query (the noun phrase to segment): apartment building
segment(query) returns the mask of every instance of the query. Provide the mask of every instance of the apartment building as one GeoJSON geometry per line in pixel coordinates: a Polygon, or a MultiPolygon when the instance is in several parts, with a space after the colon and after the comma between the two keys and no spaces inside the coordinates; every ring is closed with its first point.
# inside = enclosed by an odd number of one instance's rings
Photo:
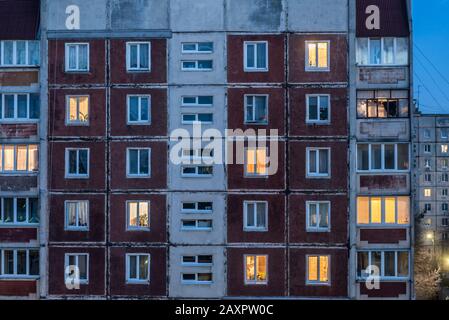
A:
{"type": "Polygon", "coordinates": [[[349,271],[351,297],[358,299],[409,299],[413,296],[412,267],[413,220],[411,213],[411,119],[412,115],[411,100],[412,76],[411,55],[412,41],[411,34],[411,1],[371,1],[359,0],[351,3],[350,28],[356,33],[351,35],[350,54],[350,87],[351,111],[350,120],[351,140],[350,144],[351,214],[349,225],[350,230],[351,266],[349,271]],[[372,290],[365,283],[373,273],[379,277],[379,287],[372,290]]]}
{"type": "Polygon", "coordinates": [[[416,235],[417,244],[426,246],[428,250],[437,260],[443,272],[447,272],[449,268],[448,257],[449,252],[448,248],[449,242],[448,238],[449,230],[449,200],[448,196],[449,182],[449,139],[448,135],[449,131],[449,119],[448,115],[426,114],[417,111],[413,122],[414,152],[415,179],[414,193],[415,197],[414,206],[416,217],[419,224],[419,231],[416,235]]]}
{"type": "MultiPolygon", "coordinates": [[[[41,237],[27,245],[41,248],[39,297],[48,299],[85,298],[111,299],[134,298],[138,299],[251,297],[332,299],[337,298],[411,298],[410,160],[410,12],[409,1],[321,0],[143,0],[44,0],[40,2],[41,74],[32,89],[41,94],[41,129],[40,175],[29,173],[41,182],[41,237]],[[381,290],[369,291],[363,284],[369,264],[381,267],[381,290]],[[381,30],[366,30],[367,6],[374,5],[380,9],[381,30]],[[225,160],[232,150],[232,162],[210,162],[221,154],[225,160]],[[267,138],[255,145],[252,131],[267,138]],[[75,275],[81,280],[78,287],[65,278],[75,275]],[[182,163],[173,162],[173,150],[177,150],[182,163]],[[238,163],[237,146],[242,145],[243,155],[238,163]],[[189,144],[179,144],[179,137],[188,137],[189,144]]],[[[15,247],[0,239],[0,246],[15,247]]],[[[23,185],[23,179],[8,184],[23,185]]],[[[30,142],[40,143],[37,135],[30,142]]]]}

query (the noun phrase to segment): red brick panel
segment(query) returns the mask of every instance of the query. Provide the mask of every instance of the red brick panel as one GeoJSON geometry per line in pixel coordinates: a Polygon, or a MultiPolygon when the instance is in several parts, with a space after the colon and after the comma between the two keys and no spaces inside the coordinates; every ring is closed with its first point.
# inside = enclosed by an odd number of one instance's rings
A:
{"type": "Polygon", "coordinates": [[[49,267],[48,277],[49,295],[105,295],[105,248],[91,247],[49,247],[48,267],[49,267]],[[80,289],[70,290],[66,288],[65,281],[65,253],[70,253],[89,254],[88,279],[88,284],[80,284],[80,289]]]}
{"type": "Polygon", "coordinates": [[[344,136],[348,134],[347,119],[347,89],[313,89],[291,88],[289,90],[290,112],[290,135],[299,136],[344,136]],[[310,94],[317,94],[330,95],[330,124],[319,124],[307,123],[307,100],[306,96],[310,94]]]}
{"type": "Polygon", "coordinates": [[[11,297],[13,296],[17,297],[21,296],[23,297],[27,296],[31,294],[37,294],[37,282],[34,280],[0,280],[0,296],[7,296],[11,297]]]}
{"type": "Polygon", "coordinates": [[[111,269],[110,282],[111,294],[116,295],[154,296],[166,296],[166,248],[129,248],[115,247],[111,248],[110,255],[111,269]],[[146,284],[126,284],[126,253],[135,253],[150,254],[150,282],[146,284]]]}
{"type": "Polygon", "coordinates": [[[227,291],[229,296],[269,296],[273,297],[278,296],[285,296],[285,274],[286,262],[285,249],[273,248],[227,248],[227,266],[228,270],[227,275],[227,283],[228,289],[227,291]],[[267,284],[257,285],[249,284],[245,284],[245,274],[244,255],[268,255],[268,280],[267,284]]]}
{"type": "Polygon", "coordinates": [[[366,189],[371,191],[376,190],[394,190],[403,189],[407,188],[407,175],[360,175],[360,189],[366,189]]]}
{"type": "Polygon", "coordinates": [[[49,65],[48,80],[49,84],[71,84],[75,85],[84,84],[105,84],[105,78],[106,67],[105,58],[105,40],[94,40],[73,39],[69,40],[48,40],[48,57],[49,65]],[[65,72],[65,44],[68,43],[89,43],[89,72],[65,72]]]}
{"type": "Polygon", "coordinates": [[[50,198],[50,212],[49,237],[50,242],[74,242],[87,241],[85,242],[101,241],[105,240],[105,195],[80,194],[76,195],[70,194],[64,195],[52,195],[50,198]],[[89,231],[71,231],[65,230],[65,201],[72,200],[89,201],[89,215],[88,219],[89,223],[89,231]]]}
{"type": "Polygon", "coordinates": [[[369,290],[362,282],[360,285],[360,293],[369,297],[370,298],[397,298],[402,295],[407,295],[407,282],[380,282],[380,289],[373,290],[369,290]]]}
{"type": "Polygon", "coordinates": [[[28,243],[28,242],[37,240],[38,238],[37,232],[37,228],[13,228],[4,227],[0,228],[0,241],[3,242],[24,243],[28,243]]]}
{"type": "Polygon", "coordinates": [[[111,134],[114,136],[167,136],[167,93],[166,89],[111,89],[111,106],[110,110],[111,116],[111,134]],[[128,125],[127,122],[128,118],[127,109],[127,95],[151,95],[151,112],[150,116],[151,120],[151,125],[128,125]]]}
{"type": "Polygon", "coordinates": [[[151,68],[150,72],[128,72],[126,68],[126,44],[127,40],[111,40],[110,54],[111,60],[110,69],[111,67],[111,83],[118,83],[134,84],[145,83],[164,83],[167,81],[166,72],[167,67],[166,62],[167,49],[166,48],[166,39],[153,39],[129,40],[132,41],[140,41],[151,42],[151,68]]]}
{"type": "Polygon", "coordinates": [[[106,133],[106,108],[105,89],[81,89],[75,90],[60,89],[56,90],[50,90],[49,101],[49,136],[104,136],[106,133]],[[89,96],[89,118],[88,125],[66,125],[67,112],[66,95],[85,95],[89,96]]]}
{"type": "Polygon", "coordinates": [[[0,138],[27,138],[36,137],[38,133],[38,124],[34,123],[30,124],[1,124],[0,127],[0,138]]]}
{"type": "Polygon", "coordinates": [[[347,40],[345,35],[318,34],[312,35],[304,35],[294,34],[289,37],[289,81],[297,83],[324,82],[348,82],[347,69],[347,55],[348,49],[347,40]],[[314,72],[305,70],[306,64],[306,41],[329,41],[330,43],[329,51],[330,57],[329,72],[323,71],[314,72]]]}
{"type": "Polygon", "coordinates": [[[284,35],[230,35],[228,39],[227,59],[228,63],[228,82],[235,83],[273,82],[276,83],[284,82],[285,67],[284,58],[284,35]],[[244,41],[268,41],[268,72],[244,72],[244,41]]]}
{"type": "Polygon", "coordinates": [[[111,241],[116,242],[166,242],[166,195],[138,195],[134,194],[130,195],[118,194],[115,195],[111,195],[110,203],[111,217],[110,224],[111,222],[111,241]],[[150,201],[150,231],[134,231],[127,230],[127,201],[134,200],[150,201]]]}
{"type": "Polygon", "coordinates": [[[285,241],[285,197],[282,195],[258,195],[247,194],[243,195],[228,195],[227,208],[227,222],[228,242],[250,242],[273,243],[281,243],[285,241]],[[265,232],[252,232],[244,231],[244,201],[268,201],[268,230],[265,232]]]}
{"type": "Polygon", "coordinates": [[[32,189],[36,189],[38,186],[38,176],[32,176],[18,175],[16,176],[0,176],[0,190],[6,192],[29,191],[32,189]]]}
{"type": "Polygon", "coordinates": [[[360,241],[365,241],[371,244],[398,244],[403,241],[407,241],[407,229],[360,229],[360,241]]]}
{"type": "Polygon", "coordinates": [[[346,243],[347,239],[348,203],[347,196],[333,195],[290,195],[289,202],[289,217],[290,221],[289,225],[290,243],[320,243],[324,244],[337,243],[346,243]],[[330,212],[330,232],[307,232],[307,225],[306,202],[309,201],[330,201],[331,205],[330,212]]]}
{"type": "Polygon", "coordinates": [[[347,249],[290,249],[289,261],[290,267],[290,293],[292,296],[313,297],[343,297],[347,296],[347,281],[348,259],[348,254],[347,249]],[[306,283],[307,270],[306,255],[330,255],[330,285],[311,285],[306,283]]]}

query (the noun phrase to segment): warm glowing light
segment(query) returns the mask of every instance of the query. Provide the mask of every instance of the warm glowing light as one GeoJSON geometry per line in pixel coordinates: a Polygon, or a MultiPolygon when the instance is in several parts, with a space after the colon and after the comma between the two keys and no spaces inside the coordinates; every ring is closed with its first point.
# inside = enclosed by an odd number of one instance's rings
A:
{"type": "Polygon", "coordinates": [[[426,239],[433,240],[433,234],[429,232],[430,233],[427,233],[426,237],[428,238],[426,239]]]}

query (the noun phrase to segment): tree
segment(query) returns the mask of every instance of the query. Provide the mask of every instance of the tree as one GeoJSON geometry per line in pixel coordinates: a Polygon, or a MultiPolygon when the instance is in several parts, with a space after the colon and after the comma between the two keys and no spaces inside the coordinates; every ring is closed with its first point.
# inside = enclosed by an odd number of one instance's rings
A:
{"type": "Polygon", "coordinates": [[[417,246],[415,249],[415,288],[416,298],[419,300],[436,300],[439,298],[441,278],[440,269],[432,253],[426,247],[422,246],[417,246]]]}

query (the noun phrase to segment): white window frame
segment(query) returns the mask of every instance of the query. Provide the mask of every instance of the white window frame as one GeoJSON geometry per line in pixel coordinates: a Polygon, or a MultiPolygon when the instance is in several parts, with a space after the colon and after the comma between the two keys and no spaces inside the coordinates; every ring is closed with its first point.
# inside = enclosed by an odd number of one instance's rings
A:
{"type": "Polygon", "coordinates": [[[269,45],[268,41],[244,41],[244,55],[243,60],[244,72],[268,72],[269,70],[269,45]],[[262,43],[266,44],[266,52],[265,56],[266,62],[266,67],[264,68],[257,68],[257,44],[261,44],[262,43]],[[247,46],[250,45],[255,45],[254,56],[254,62],[255,66],[253,67],[248,67],[247,64],[247,57],[248,53],[247,46]]]}
{"type": "Polygon", "coordinates": [[[190,72],[208,72],[213,71],[214,67],[214,64],[213,59],[199,59],[197,60],[191,59],[187,60],[182,60],[181,63],[181,71],[190,72]],[[200,61],[210,61],[211,63],[211,68],[201,68],[199,67],[200,61]],[[196,65],[192,68],[189,68],[184,66],[184,63],[193,63],[196,65]]]}
{"type": "Polygon", "coordinates": [[[269,281],[269,256],[266,254],[244,254],[243,257],[244,278],[244,281],[245,285],[267,285],[269,281]],[[265,269],[266,267],[266,280],[262,281],[258,281],[257,278],[257,257],[265,257],[266,264],[265,269]],[[255,280],[248,280],[247,277],[247,269],[246,267],[247,257],[254,257],[254,269],[255,280]]]}
{"type": "Polygon", "coordinates": [[[198,41],[196,42],[183,42],[181,45],[181,50],[182,54],[210,54],[214,52],[214,42],[212,41],[198,41]],[[199,49],[199,45],[202,43],[211,43],[212,45],[212,50],[204,51],[200,51],[199,49]],[[195,50],[187,50],[183,47],[186,45],[195,45],[195,50]]]}
{"type": "Polygon", "coordinates": [[[213,219],[191,218],[193,219],[182,219],[181,222],[181,231],[205,231],[209,232],[213,230],[213,219]],[[211,227],[200,227],[199,224],[200,221],[210,221],[211,223],[211,227]],[[194,221],[195,223],[195,227],[185,227],[183,224],[184,221],[194,221]]]}
{"type": "Polygon", "coordinates": [[[329,201],[306,201],[306,231],[312,233],[326,232],[330,232],[331,230],[331,202],[329,201]],[[322,205],[327,204],[328,206],[327,214],[328,218],[328,226],[324,228],[319,226],[319,222],[317,219],[317,226],[313,227],[309,225],[311,220],[310,218],[311,214],[310,207],[313,204],[317,205],[316,206],[317,212],[314,213],[319,217],[319,207],[322,205]]]}
{"type": "Polygon", "coordinates": [[[411,145],[407,143],[361,143],[357,145],[357,172],[361,173],[378,172],[410,172],[411,166],[410,157],[411,149],[411,145]],[[408,163],[409,168],[404,170],[398,168],[398,145],[408,145],[408,163]],[[360,145],[368,145],[368,164],[369,170],[363,170],[359,169],[358,146],[360,145]],[[385,145],[394,145],[394,161],[395,169],[385,169],[385,145]],[[372,146],[375,145],[381,146],[381,169],[372,169],[372,146]]]}
{"type": "Polygon", "coordinates": [[[330,41],[328,40],[306,40],[305,43],[305,71],[308,72],[329,72],[330,70],[330,41]],[[327,67],[319,67],[318,65],[319,57],[318,44],[320,44],[321,43],[326,43],[327,47],[327,67]],[[315,44],[316,46],[316,58],[315,56],[317,66],[315,67],[308,66],[309,56],[309,44],[315,44]]]}
{"type": "Polygon", "coordinates": [[[151,95],[138,95],[130,94],[132,95],[127,95],[127,124],[130,125],[151,125],[151,95]],[[139,120],[135,121],[131,121],[130,118],[131,98],[138,98],[138,114],[139,120]],[[148,100],[148,120],[141,120],[142,99],[143,98],[147,98],[148,100]]]}
{"type": "MultiPolygon", "coordinates": [[[[33,146],[37,147],[37,152],[39,153],[39,144],[0,144],[0,174],[4,175],[11,174],[36,174],[39,172],[39,168],[35,170],[30,170],[30,147],[33,146]],[[14,170],[5,170],[5,146],[14,146],[14,170]],[[17,162],[18,149],[19,145],[20,147],[27,146],[26,157],[26,170],[17,170],[18,165],[17,162]]],[[[34,159],[38,166],[39,167],[39,154],[36,159],[34,159]]]]}
{"type": "Polygon", "coordinates": [[[0,94],[1,104],[1,115],[0,120],[2,123],[6,123],[29,122],[39,122],[39,118],[32,118],[30,117],[31,113],[31,93],[5,93],[7,92],[0,94]],[[5,96],[14,96],[14,117],[12,118],[6,118],[5,115],[5,107],[6,109],[5,100],[5,96]],[[18,96],[26,96],[27,98],[27,116],[25,117],[19,117],[18,114],[18,96]]]}
{"type": "Polygon", "coordinates": [[[209,285],[213,283],[213,273],[211,270],[207,270],[210,272],[182,272],[181,275],[181,283],[184,285],[209,285]],[[203,274],[202,273],[211,275],[212,280],[208,281],[204,281],[198,280],[199,276],[199,274],[203,274]],[[195,275],[195,280],[184,280],[183,277],[186,273],[187,274],[195,275]]]}
{"type": "Polygon", "coordinates": [[[66,95],[66,119],[65,124],[68,126],[89,126],[90,120],[90,95],[66,95]],[[70,120],[70,99],[72,98],[76,98],[77,100],[77,116],[79,116],[79,98],[87,98],[88,108],[88,114],[87,121],[74,120],[74,121],[70,120]]]}
{"type": "MultiPolygon", "coordinates": [[[[368,66],[366,67],[375,66],[394,66],[392,67],[399,66],[405,66],[409,65],[410,61],[410,42],[407,38],[407,43],[408,53],[407,64],[400,64],[396,63],[397,57],[397,39],[400,38],[406,38],[404,37],[362,37],[363,39],[367,39],[368,41],[367,51],[368,57],[368,63],[366,64],[360,64],[357,62],[358,67],[359,66],[368,66]],[[393,56],[394,60],[395,60],[393,64],[388,64],[384,63],[384,44],[385,38],[393,38],[394,40],[394,51],[393,56]],[[381,63],[379,64],[374,64],[370,63],[371,59],[371,40],[374,39],[380,39],[381,41],[381,63]]],[[[356,46],[357,48],[358,44],[356,41],[356,46]]],[[[358,48],[355,49],[358,51],[358,48]]]]}
{"type": "Polygon", "coordinates": [[[269,95],[267,94],[245,94],[244,97],[244,122],[245,124],[256,125],[268,125],[269,121],[269,95]],[[255,99],[257,97],[265,97],[265,99],[266,121],[262,122],[255,120],[256,116],[256,108],[255,99]],[[253,121],[248,121],[247,118],[248,113],[247,110],[248,104],[246,99],[250,97],[252,98],[253,112],[252,117],[253,121]]]}
{"type": "MultiPolygon", "coordinates": [[[[39,252],[39,248],[0,248],[0,279],[38,279],[41,275],[30,275],[30,251],[35,251],[39,252]],[[5,274],[5,270],[4,266],[5,262],[4,251],[13,251],[13,264],[14,274],[5,274]],[[26,251],[26,274],[18,274],[18,251],[26,251]]],[[[40,270],[40,265],[39,268],[40,270]]]]}
{"type": "Polygon", "coordinates": [[[69,265],[69,257],[74,256],[75,258],[75,267],[78,267],[79,269],[79,256],[86,256],[86,279],[81,279],[80,277],[79,282],[81,284],[88,284],[89,282],[89,269],[90,261],[90,257],[89,253],[65,253],[64,258],[64,262],[65,270],[67,270],[67,268],[69,265]]]}
{"type": "Polygon", "coordinates": [[[211,254],[197,254],[193,255],[185,255],[181,256],[181,264],[182,266],[191,267],[212,267],[213,265],[213,255],[211,254]],[[210,263],[202,263],[198,262],[199,255],[200,256],[211,256],[212,258],[212,262],[210,263]],[[195,262],[184,262],[184,257],[193,257],[195,258],[195,262]]]}
{"type": "Polygon", "coordinates": [[[39,62],[40,60],[40,45],[39,41],[35,40],[3,40],[5,41],[0,41],[0,67],[37,67],[41,64],[39,63],[36,65],[30,63],[30,48],[29,44],[33,42],[37,42],[38,46],[39,62]],[[7,42],[13,42],[13,63],[11,64],[5,64],[4,59],[5,56],[4,51],[4,43],[7,42]],[[17,43],[18,41],[23,42],[25,42],[25,59],[26,63],[24,64],[18,64],[17,61],[17,43]]]}
{"type": "Polygon", "coordinates": [[[372,252],[381,252],[381,268],[379,276],[379,280],[405,280],[410,279],[411,268],[410,261],[410,252],[406,250],[384,250],[386,249],[380,250],[376,250],[361,250],[357,251],[357,257],[356,255],[357,261],[356,268],[357,272],[356,275],[358,280],[366,280],[366,277],[360,276],[358,274],[358,253],[368,253],[368,266],[372,265],[372,252]],[[408,277],[401,277],[397,276],[398,274],[398,253],[407,251],[408,255],[408,277]],[[395,252],[395,272],[396,276],[385,276],[385,252],[395,252]]]}
{"type": "Polygon", "coordinates": [[[410,226],[411,216],[411,209],[412,203],[410,197],[397,195],[393,196],[386,196],[365,195],[361,196],[356,196],[356,225],[359,227],[386,227],[384,228],[393,227],[406,227],[410,226]],[[358,218],[358,198],[368,198],[368,207],[369,223],[367,224],[359,223],[358,218]],[[409,222],[406,224],[399,224],[399,202],[400,198],[408,198],[408,206],[409,210],[408,213],[408,218],[409,222]],[[376,223],[372,222],[372,201],[370,201],[374,198],[380,198],[381,202],[381,223],[376,223]],[[395,199],[395,223],[386,223],[386,199],[393,198],[395,199]]]}
{"type": "Polygon", "coordinates": [[[331,273],[332,275],[331,268],[331,257],[330,255],[322,254],[309,254],[307,255],[306,256],[306,285],[315,286],[331,286],[331,273]],[[317,281],[313,281],[309,280],[309,258],[311,257],[317,257],[317,273],[318,279],[317,281]],[[320,269],[320,258],[323,257],[327,257],[328,264],[328,268],[327,281],[320,281],[321,276],[320,269]]]}
{"type": "Polygon", "coordinates": [[[268,231],[268,223],[269,225],[268,218],[268,202],[266,201],[244,201],[243,204],[243,230],[246,232],[264,232],[268,231]],[[265,219],[266,225],[263,227],[257,227],[257,211],[256,209],[258,204],[264,204],[265,206],[265,219]],[[254,206],[254,212],[253,210],[254,221],[256,226],[248,226],[248,205],[250,205],[251,204],[255,205],[254,206]]]}
{"type": "Polygon", "coordinates": [[[431,145],[429,144],[425,144],[424,147],[424,153],[429,153],[427,154],[431,153],[431,145]]]}
{"type": "Polygon", "coordinates": [[[245,151],[244,156],[244,177],[247,178],[268,178],[269,176],[268,171],[269,173],[269,163],[268,161],[265,165],[265,173],[261,174],[257,174],[257,151],[260,149],[265,149],[265,155],[266,159],[269,159],[268,150],[269,152],[268,147],[263,148],[255,147],[245,147],[244,150],[245,151]],[[255,153],[255,161],[252,165],[256,166],[255,167],[256,172],[254,173],[249,173],[247,168],[248,162],[248,151],[252,149],[255,153]]]}
{"type": "Polygon", "coordinates": [[[90,204],[88,200],[65,200],[64,203],[65,228],[65,230],[70,231],[89,231],[90,221],[90,204]],[[79,209],[80,203],[86,203],[87,205],[87,226],[80,226],[78,225],[79,219],[78,220],[79,214],[79,209]],[[68,204],[70,203],[76,203],[76,226],[71,226],[69,225],[68,204]]]}
{"type": "Polygon", "coordinates": [[[150,178],[151,176],[151,148],[139,147],[130,147],[126,149],[126,172],[127,178],[150,178]],[[138,171],[140,171],[140,151],[143,150],[148,150],[148,174],[140,174],[142,173],[135,174],[131,174],[130,171],[130,163],[129,152],[132,150],[138,150],[138,158],[137,156],[138,164],[137,162],[138,171]]]}
{"type": "Polygon", "coordinates": [[[181,166],[181,177],[186,178],[209,178],[213,177],[214,174],[213,171],[214,166],[208,165],[184,165],[186,166],[181,166]],[[211,167],[212,169],[212,173],[210,174],[200,174],[199,172],[199,168],[201,167],[211,167]],[[185,173],[182,171],[186,168],[195,168],[195,173],[185,173]]]}
{"type": "Polygon", "coordinates": [[[195,96],[182,96],[181,99],[181,107],[213,107],[214,101],[214,96],[208,96],[199,95],[195,96]],[[202,97],[211,97],[212,99],[212,103],[210,104],[205,104],[199,103],[199,99],[202,97]],[[186,103],[185,100],[187,98],[191,98],[195,99],[195,103],[186,103]]]}
{"type": "Polygon", "coordinates": [[[149,284],[151,278],[150,273],[151,267],[150,269],[151,261],[151,255],[147,253],[128,253],[125,255],[126,275],[126,283],[129,284],[149,284]],[[147,275],[147,279],[143,279],[137,278],[138,279],[130,278],[130,258],[132,257],[136,257],[136,275],[139,275],[139,272],[140,260],[142,256],[146,256],[148,258],[147,275]]]}
{"type": "Polygon", "coordinates": [[[449,138],[449,134],[448,130],[449,130],[448,128],[442,128],[440,134],[441,139],[447,139],[449,138]]]}
{"type": "Polygon", "coordinates": [[[145,41],[132,41],[130,42],[126,42],[126,66],[127,72],[151,72],[151,42],[145,41]],[[131,46],[136,45],[137,45],[137,57],[139,61],[139,65],[140,63],[140,55],[141,45],[145,45],[143,44],[148,44],[148,68],[137,67],[135,68],[131,68],[131,46]]]}
{"type": "Polygon", "coordinates": [[[88,148],[66,148],[65,151],[65,178],[68,179],[88,179],[90,175],[90,149],[88,148]],[[69,173],[70,163],[70,159],[69,155],[71,151],[76,151],[77,155],[76,159],[77,161],[76,168],[77,166],[77,171],[79,171],[79,151],[81,151],[83,150],[87,151],[87,173],[85,174],[74,173],[69,173]]]}
{"type": "Polygon", "coordinates": [[[306,150],[306,174],[307,178],[323,178],[327,179],[331,178],[331,148],[329,147],[307,147],[306,150]],[[327,150],[328,152],[328,172],[327,174],[323,174],[319,173],[319,151],[321,150],[327,150]],[[318,169],[318,173],[310,172],[310,168],[309,164],[310,158],[310,152],[312,151],[316,151],[316,168],[314,169],[318,169]]]}
{"type": "Polygon", "coordinates": [[[183,113],[181,116],[181,123],[184,125],[190,125],[196,123],[194,122],[198,122],[202,124],[213,124],[213,121],[214,115],[211,111],[211,113],[183,113]],[[200,121],[199,119],[199,115],[202,114],[211,114],[212,116],[212,121],[200,121]],[[184,116],[186,116],[187,115],[193,115],[195,116],[195,120],[192,121],[184,120],[184,116]]]}
{"type": "Polygon", "coordinates": [[[306,123],[317,124],[323,125],[324,124],[330,124],[331,122],[331,98],[330,94],[306,94],[306,123]],[[314,98],[312,97],[316,97],[318,102],[317,107],[317,114],[319,119],[320,117],[320,109],[321,97],[326,97],[328,101],[328,120],[323,120],[317,119],[319,120],[314,120],[310,119],[309,111],[310,103],[310,98],[314,98]]]}
{"type": "Polygon", "coordinates": [[[213,212],[213,201],[183,201],[181,204],[181,213],[184,214],[212,214],[213,212]],[[211,203],[212,205],[212,209],[210,210],[202,210],[198,209],[199,203],[211,203]],[[184,209],[183,206],[184,204],[188,204],[186,203],[191,203],[195,204],[195,209],[184,209]]]}
{"type": "MultiPolygon", "coordinates": [[[[39,222],[34,222],[36,223],[29,222],[31,215],[31,210],[30,199],[36,199],[39,207],[39,197],[22,196],[24,197],[14,197],[2,196],[0,199],[0,225],[3,226],[30,226],[30,225],[34,226],[39,225],[39,222]],[[4,199],[13,199],[13,216],[14,220],[11,222],[5,222],[4,219],[5,218],[4,213],[5,213],[4,206],[4,199]],[[26,218],[24,222],[19,222],[17,214],[18,209],[17,202],[18,199],[26,199],[26,218]]],[[[38,206],[37,214],[39,220],[39,208],[38,206]]]]}
{"type": "Polygon", "coordinates": [[[81,43],[65,43],[65,72],[71,72],[76,73],[80,72],[85,73],[90,71],[90,44],[88,43],[83,43],[79,42],[81,43]],[[82,45],[87,45],[87,60],[86,58],[87,64],[87,69],[80,69],[79,66],[79,47],[82,45]],[[69,47],[71,46],[76,46],[76,68],[72,69],[71,70],[70,65],[69,56],[70,56],[69,51],[69,47]]]}
{"type": "Polygon", "coordinates": [[[126,218],[127,222],[126,223],[126,227],[127,231],[150,231],[151,229],[151,220],[150,222],[151,214],[151,205],[150,200],[127,200],[126,203],[126,218]],[[139,210],[140,212],[140,204],[143,203],[147,203],[148,207],[148,226],[131,226],[130,221],[130,204],[133,203],[137,203],[137,213],[140,218],[139,210]]]}

